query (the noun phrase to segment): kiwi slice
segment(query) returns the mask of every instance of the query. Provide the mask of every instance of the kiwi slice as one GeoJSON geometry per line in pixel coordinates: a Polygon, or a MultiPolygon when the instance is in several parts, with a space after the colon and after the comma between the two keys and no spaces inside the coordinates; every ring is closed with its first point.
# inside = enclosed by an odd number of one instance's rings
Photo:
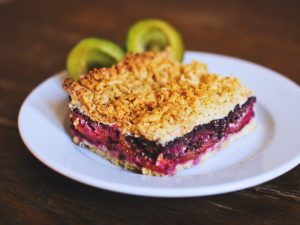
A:
{"type": "Polygon", "coordinates": [[[171,53],[173,58],[179,61],[183,60],[182,59],[184,50],[184,46],[182,38],[180,34],[173,26],[166,22],[162,20],[156,19],[144,19],[146,20],[141,20],[132,25],[129,29],[127,36],[126,45],[127,51],[132,52],[141,52],[149,50],[157,50],[155,51],[163,50],[167,47],[170,47],[171,53]]]}
{"type": "Polygon", "coordinates": [[[124,57],[124,52],[122,48],[116,44],[106,39],[94,38],[86,38],[80,41],[70,52],[67,59],[67,69],[69,73],[73,80],[77,81],[80,75],[87,73],[90,70],[94,68],[109,67],[118,62],[124,57]]]}

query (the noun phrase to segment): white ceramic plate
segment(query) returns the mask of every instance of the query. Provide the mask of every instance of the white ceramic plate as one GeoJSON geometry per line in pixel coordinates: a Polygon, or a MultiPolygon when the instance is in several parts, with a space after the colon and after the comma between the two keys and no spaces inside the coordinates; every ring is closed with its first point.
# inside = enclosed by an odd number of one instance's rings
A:
{"type": "Polygon", "coordinates": [[[256,115],[259,126],[253,133],[233,143],[228,147],[216,153],[209,159],[200,165],[183,171],[172,177],[154,177],[137,174],[121,169],[89,151],[73,144],[68,133],[68,97],[61,87],[65,74],[61,73],[51,77],[34,89],[24,102],[19,113],[19,130],[22,138],[31,153],[42,162],[54,170],[70,178],[89,185],[107,190],[137,195],[149,196],[172,197],[199,196],[218,194],[242,189],[254,186],[272,179],[286,172],[299,164],[300,160],[300,121],[299,117],[300,107],[300,88],[296,84],[274,71],[250,62],[231,57],[207,53],[187,52],[185,56],[185,63],[195,59],[207,63],[210,71],[225,75],[234,75],[240,78],[244,84],[254,89],[258,101],[255,107],[256,115]]]}

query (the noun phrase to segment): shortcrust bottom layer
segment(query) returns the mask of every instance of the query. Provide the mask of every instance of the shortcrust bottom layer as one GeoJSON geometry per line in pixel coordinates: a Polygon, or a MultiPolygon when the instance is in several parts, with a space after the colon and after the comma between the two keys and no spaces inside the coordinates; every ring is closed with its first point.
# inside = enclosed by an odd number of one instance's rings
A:
{"type": "Polygon", "coordinates": [[[83,147],[87,147],[92,151],[104,158],[110,161],[114,164],[122,167],[126,169],[134,171],[139,172],[146,175],[158,176],[173,175],[183,170],[199,164],[203,162],[219,150],[220,150],[226,147],[236,140],[252,132],[256,127],[256,123],[253,117],[250,122],[242,128],[239,132],[228,135],[227,137],[222,139],[211,147],[200,153],[195,159],[189,160],[181,164],[177,164],[172,174],[167,174],[152,170],[144,167],[140,168],[134,163],[129,162],[124,160],[121,160],[116,156],[110,153],[106,147],[98,147],[92,144],[85,140],[79,142],[79,138],[75,136],[73,137],[73,141],[83,147]]]}
{"type": "Polygon", "coordinates": [[[70,115],[71,121],[71,131],[73,135],[73,139],[76,144],[86,146],[96,153],[118,165],[127,169],[150,175],[173,175],[180,170],[197,164],[212,152],[223,147],[234,139],[247,133],[253,128],[254,115],[253,106],[256,100],[255,97],[250,97],[247,102],[241,106],[237,105],[233,111],[228,114],[226,118],[211,121],[210,123],[197,126],[190,132],[169,142],[164,145],[144,139],[122,134],[117,127],[96,123],[76,109],[72,111],[70,115]]]}

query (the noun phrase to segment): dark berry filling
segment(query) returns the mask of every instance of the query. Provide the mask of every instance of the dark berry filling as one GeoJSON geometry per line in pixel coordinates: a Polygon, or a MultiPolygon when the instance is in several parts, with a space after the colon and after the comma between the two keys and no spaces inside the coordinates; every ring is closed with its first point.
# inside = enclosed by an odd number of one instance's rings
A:
{"type": "Polygon", "coordinates": [[[197,126],[192,131],[165,144],[164,146],[156,142],[147,140],[142,137],[138,138],[128,135],[124,135],[119,131],[117,127],[94,122],[88,117],[81,113],[75,108],[71,113],[71,130],[74,136],[78,137],[80,142],[84,140],[97,147],[101,148],[105,147],[109,153],[111,157],[116,157],[121,161],[127,161],[135,165],[140,169],[143,167],[162,174],[169,175],[173,174],[177,165],[182,164],[188,161],[197,159],[202,154],[228,136],[241,130],[254,116],[253,106],[256,101],[256,97],[250,97],[242,106],[238,105],[225,118],[214,120],[207,124],[197,126]],[[77,119],[76,127],[72,124],[77,119]]]}

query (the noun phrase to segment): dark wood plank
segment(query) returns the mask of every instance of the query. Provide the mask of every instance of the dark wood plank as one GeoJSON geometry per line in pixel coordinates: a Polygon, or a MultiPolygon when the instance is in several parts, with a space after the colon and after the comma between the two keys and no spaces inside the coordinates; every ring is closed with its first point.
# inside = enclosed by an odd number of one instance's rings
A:
{"type": "Polygon", "coordinates": [[[183,34],[187,49],[199,50],[231,55],[254,61],[279,71],[296,82],[300,84],[300,65],[298,61],[300,50],[299,40],[300,36],[298,27],[300,23],[297,2],[289,1],[252,1],[240,3],[233,1],[217,3],[209,1],[191,1],[187,4],[183,1],[153,1],[149,2],[133,1],[89,1],[88,5],[81,1],[51,1],[45,2],[35,1],[9,2],[0,6],[0,28],[2,32],[0,38],[0,68],[1,74],[0,87],[5,87],[4,94],[0,96],[0,115],[10,119],[15,120],[17,116],[16,110],[20,105],[25,96],[33,87],[52,74],[65,68],[65,59],[71,47],[83,37],[92,36],[99,36],[109,38],[124,46],[126,31],[130,24],[138,19],[148,17],[157,17],[166,19],[175,25],[183,34]],[[14,92],[19,92],[16,98],[9,98],[14,92]]]}
{"type": "Polygon", "coordinates": [[[289,224],[298,224],[300,217],[299,210],[300,204],[299,183],[287,182],[293,184],[286,184],[283,180],[299,180],[299,167],[279,178],[255,188],[223,195],[198,198],[174,199],[150,198],[132,196],[114,193],[89,187],[66,178],[52,171],[36,160],[26,149],[19,137],[17,131],[10,129],[0,128],[0,158],[5,160],[0,160],[0,219],[4,224],[93,224],[100,221],[104,224],[152,224],[156,221],[160,224],[197,224],[203,220],[207,224],[282,224],[282,218],[287,216],[289,224]]]}
{"type": "Polygon", "coordinates": [[[212,52],[231,55],[253,61],[277,70],[300,85],[300,29],[299,1],[239,1],[235,0],[225,1],[158,1],[121,0],[117,1],[106,0],[98,1],[55,1],[14,1],[0,4],[0,72],[0,150],[0,224],[214,224],[298,224],[300,212],[300,178],[299,166],[288,173],[270,182],[242,191],[210,197],[177,199],[145,198],[114,193],[89,187],[66,178],[52,171],[36,160],[26,149],[17,132],[17,117],[19,108],[26,95],[39,83],[52,74],[64,69],[66,56],[71,47],[83,37],[98,36],[109,38],[124,46],[125,37],[128,26],[138,19],[148,17],[158,17],[170,21],[182,32],[187,49],[212,52]]]}

